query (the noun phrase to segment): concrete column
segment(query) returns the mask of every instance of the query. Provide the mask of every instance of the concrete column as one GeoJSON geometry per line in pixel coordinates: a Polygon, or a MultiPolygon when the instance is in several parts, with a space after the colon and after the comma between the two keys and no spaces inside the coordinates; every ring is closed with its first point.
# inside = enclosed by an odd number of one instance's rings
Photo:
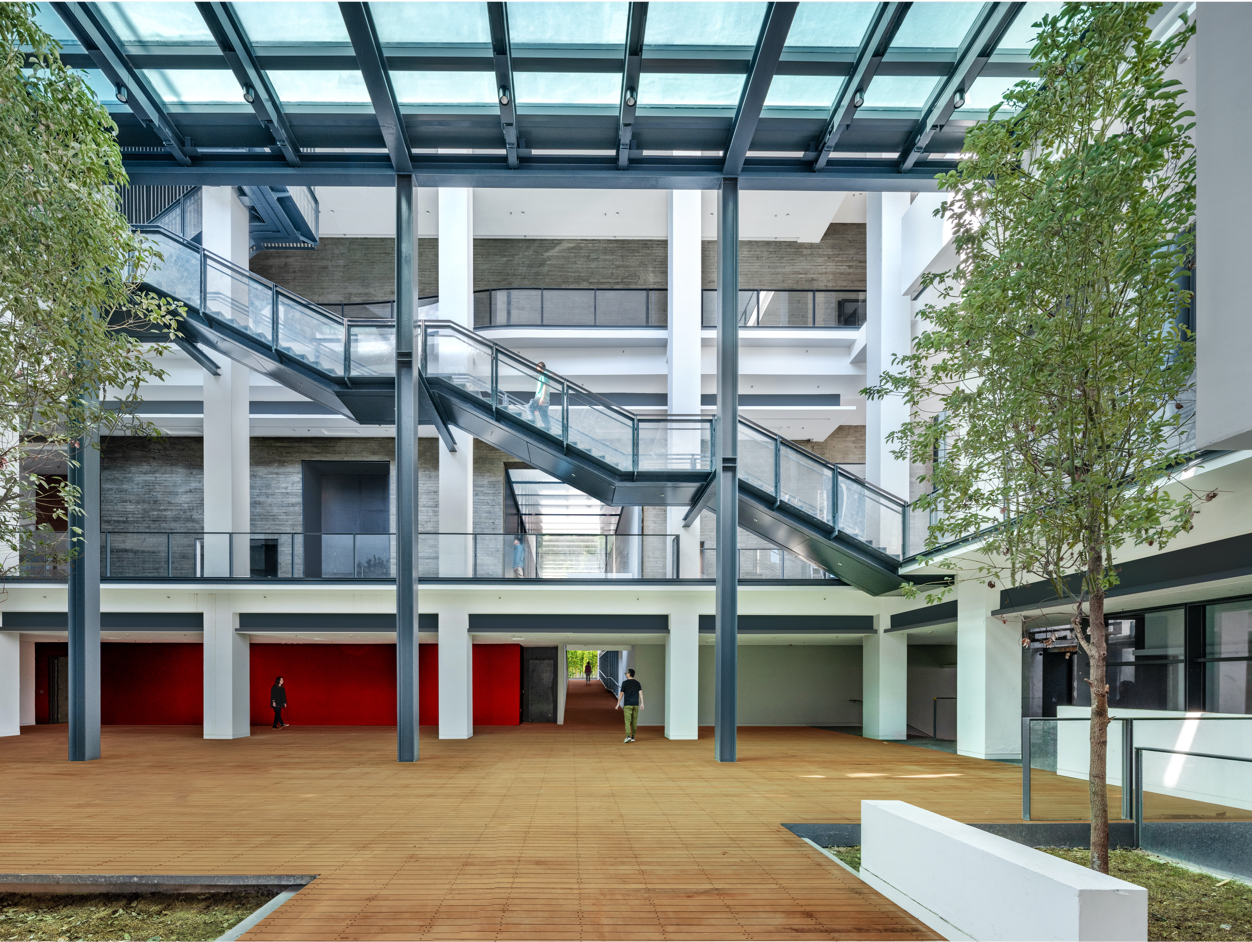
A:
{"type": "MultiPolygon", "coordinates": [[[[462,430],[453,429],[458,451],[450,453],[442,442],[439,448],[439,533],[449,535],[440,538],[440,576],[446,578],[469,577],[473,575],[473,498],[473,437],[462,430]]],[[[473,190],[469,188],[439,188],[439,317],[473,329],[473,190]]]]}
{"type": "Polygon", "coordinates": [[[568,669],[568,646],[562,643],[557,650],[557,725],[564,725],[569,678],[567,677],[568,669]]]}
{"type": "MultiPolygon", "coordinates": [[[[248,533],[250,529],[250,369],[222,358],[220,376],[203,373],[204,513],[203,575],[214,577],[247,576],[250,570],[248,533]],[[223,535],[230,533],[239,534],[232,541],[223,535]]],[[[247,269],[249,256],[248,211],[238,200],[235,187],[204,187],[203,194],[203,243],[206,249],[247,269]]]]}
{"type": "Polygon", "coordinates": [[[460,611],[440,611],[438,622],[439,720],[439,739],[467,739],[473,736],[472,637],[469,632],[468,612],[460,611]]]}
{"type": "Polygon", "coordinates": [[[698,638],[699,614],[693,612],[671,613],[669,620],[669,634],[666,648],[665,681],[665,738],[676,740],[680,739],[693,740],[698,738],[698,719],[699,661],[698,638]]]}
{"type": "Polygon", "coordinates": [[[907,740],[907,638],[904,632],[885,633],[880,627],[875,635],[866,635],[863,640],[863,737],[884,740],[907,740]]]}
{"type": "Polygon", "coordinates": [[[19,735],[21,722],[21,641],[19,632],[11,631],[0,631],[0,737],[19,735]]]}
{"type": "Polygon", "coordinates": [[[1021,616],[994,616],[990,613],[999,606],[1000,585],[997,580],[994,588],[988,586],[988,578],[959,581],[956,590],[958,608],[957,631],[957,750],[959,754],[986,759],[1013,759],[1021,756],[1021,616]]]}
{"type": "MultiPolygon", "coordinates": [[[[699,416],[701,412],[701,329],[702,307],[701,236],[701,192],[696,190],[678,190],[669,192],[668,239],[667,321],[668,329],[667,352],[667,401],[669,415],[699,416]]],[[[683,529],[682,523],[686,508],[671,507],[667,509],[667,533],[679,535],[679,577],[694,578],[700,576],[699,533],[697,524],[683,529]]],[[[676,454],[699,454],[699,434],[692,430],[675,430],[671,435],[670,450],[676,454]]]]}
{"type": "Polygon", "coordinates": [[[204,738],[221,740],[248,737],[250,733],[249,684],[250,678],[250,637],[238,632],[239,618],[227,595],[210,594],[205,597],[203,641],[204,649],[204,738]]]}
{"type": "Polygon", "coordinates": [[[20,726],[26,726],[35,725],[36,660],[35,653],[35,644],[33,640],[22,639],[20,653],[20,726]]]}
{"type": "MultiPolygon", "coordinates": [[[[901,293],[902,220],[910,205],[909,194],[869,192],[867,196],[867,277],[866,382],[870,387],[878,383],[882,372],[891,369],[892,356],[909,352],[911,344],[910,299],[901,293]]],[[[908,406],[898,397],[866,402],[866,474],[869,481],[904,499],[909,497],[909,463],[890,455],[894,445],[885,442],[886,435],[901,426],[908,418],[908,406]]]]}

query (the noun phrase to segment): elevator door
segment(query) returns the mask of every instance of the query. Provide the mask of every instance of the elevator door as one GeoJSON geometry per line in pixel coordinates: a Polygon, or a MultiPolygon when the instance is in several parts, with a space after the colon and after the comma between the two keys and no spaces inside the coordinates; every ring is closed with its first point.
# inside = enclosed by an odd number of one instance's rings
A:
{"type": "Polygon", "coordinates": [[[52,656],[48,658],[49,670],[49,723],[68,723],[69,700],[68,656],[52,656]]]}
{"type": "Polygon", "coordinates": [[[557,647],[528,647],[523,649],[522,705],[522,722],[540,722],[555,723],[557,718],[557,647]]]}

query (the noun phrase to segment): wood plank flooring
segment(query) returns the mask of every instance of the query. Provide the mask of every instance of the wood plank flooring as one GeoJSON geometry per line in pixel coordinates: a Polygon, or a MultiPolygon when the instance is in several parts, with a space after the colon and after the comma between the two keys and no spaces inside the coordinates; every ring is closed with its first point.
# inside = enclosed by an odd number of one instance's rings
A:
{"type": "MultiPolygon", "coordinates": [[[[742,728],[737,764],[713,762],[711,729],[697,741],[667,742],[658,726],[642,728],[637,744],[625,745],[611,698],[600,689],[597,704],[571,691],[569,726],[479,727],[470,741],[439,741],[433,728],[422,728],[420,763],[398,765],[392,727],[255,728],[247,740],[207,741],[192,727],[104,727],[102,761],[65,762],[66,726],[26,727],[20,737],[0,739],[0,826],[5,872],[319,875],[317,880],[250,933],[247,939],[924,939],[935,935],[783,829],[780,822],[855,822],[861,799],[898,798],[964,821],[1020,821],[1020,768],[809,728],[742,728]]],[[[1035,794],[1083,806],[1084,785],[1038,783],[1035,794]]]]}

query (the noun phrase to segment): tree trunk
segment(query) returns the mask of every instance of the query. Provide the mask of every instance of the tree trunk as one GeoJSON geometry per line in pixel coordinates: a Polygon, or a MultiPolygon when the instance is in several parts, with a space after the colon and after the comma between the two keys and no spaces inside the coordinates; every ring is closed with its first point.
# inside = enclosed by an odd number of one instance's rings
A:
{"type": "Polygon", "coordinates": [[[1090,868],[1107,874],[1109,870],[1109,818],[1107,784],[1108,731],[1109,723],[1107,672],[1107,636],[1104,605],[1105,599],[1098,572],[1092,572],[1089,606],[1090,669],[1089,679],[1091,694],[1089,780],[1090,812],[1090,868]]]}

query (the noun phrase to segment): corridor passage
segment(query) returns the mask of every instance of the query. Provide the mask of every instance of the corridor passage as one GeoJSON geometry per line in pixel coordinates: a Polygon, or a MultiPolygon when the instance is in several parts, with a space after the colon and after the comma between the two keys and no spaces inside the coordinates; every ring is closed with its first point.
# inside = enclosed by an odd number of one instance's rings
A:
{"type": "MultiPolygon", "coordinates": [[[[616,697],[595,677],[589,685],[582,677],[568,679],[564,725],[571,728],[620,731],[623,727],[622,711],[615,709],[616,697]]],[[[662,728],[656,727],[650,730],[660,737],[662,728]]],[[[640,728],[640,735],[645,736],[644,729],[640,728]]]]}

